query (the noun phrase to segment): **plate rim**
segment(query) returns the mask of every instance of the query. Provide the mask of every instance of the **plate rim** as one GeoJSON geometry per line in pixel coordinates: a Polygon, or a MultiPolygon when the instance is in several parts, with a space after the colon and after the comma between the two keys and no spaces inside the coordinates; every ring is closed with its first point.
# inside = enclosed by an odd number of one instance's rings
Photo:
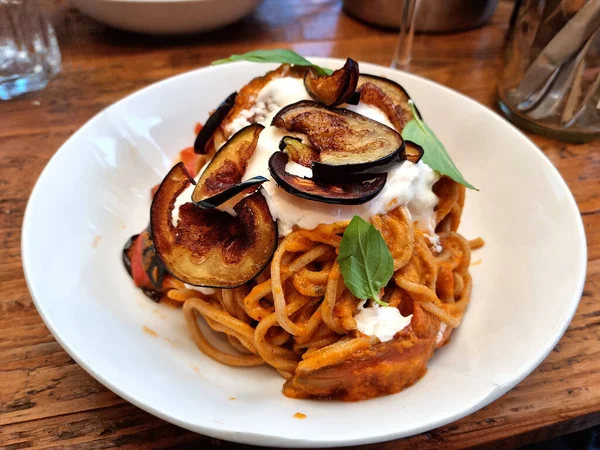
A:
{"type": "MultiPolygon", "coordinates": [[[[29,247],[27,230],[31,227],[31,220],[33,205],[42,190],[41,185],[50,165],[60,158],[60,151],[96,122],[108,111],[119,103],[129,101],[164,84],[177,83],[179,79],[203,71],[220,70],[214,66],[205,66],[177,74],[147,85],[115,101],[101,110],[89,119],[58,148],[48,161],[39,175],[30,194],[25,211],[21,231],[21,251],[23,272],[29,292],[38,313],[53,336],[74,361],[97,381],[120,397],[146,412],[185,429],[208,436],[233,442],[274,447],[283,446],[290,448],[305,447],[327,447],[368,444],[388,441],[416,435],[445,425],[467,416],[495,401],[519,383],[535,370],[549,354],[564,334],[572,320],[580,302],[587,274],[587,241],[582,217],[574,197],[563,177],[544,152],[524,133],[494,110],[474,99],[451,88],[421,76],[373,63],[358,62],[372,70],[376,70],[397,72],[431,86],[435,86],[449,91],[467,101],[473,102],[486,109],[507,125],[536,150],[540,158],[566,195],[566,199],[569,205],[569,214],[575,214],[581,255],[579,279],[568,309],[562,321],[553,331],[553,338],[536,350],[535,358],[515,377],[509,382],[499,385],[495,385],[489,393],[471,406],[458,412],[447,414],[442,418],[414,428],[407,432],[380,434],[374,434],[349,440],[331,439],[317,437],[298,439],[270,433],[239,431],[223,428],[219,424],[201,425],[176,418],[162,412],[151,405],[129,394],[96,371],[71,347],[51,321],[47,310],[39,299],[40,293],[34,289],[32,277],[27,268],[29,247]]],[[[345,60],[340,58],[316,57],[306,56],[311,60],[319,64],[342,64],[345,60]]],[[[242,68],[254,64],[246,62],[229,63],[232,68],[237,67],[242,68]]]]}

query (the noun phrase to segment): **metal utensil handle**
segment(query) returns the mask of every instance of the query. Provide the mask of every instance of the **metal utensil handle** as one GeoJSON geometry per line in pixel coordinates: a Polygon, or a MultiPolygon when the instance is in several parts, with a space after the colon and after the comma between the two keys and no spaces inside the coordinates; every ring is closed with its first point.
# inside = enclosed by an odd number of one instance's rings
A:
{"type": "Polygon", "coordinates": [[[600,0],[591,0],[583,6],[581,10],[563,27],[542,51],[526,72],[521,81],[512,95],[518,102],[522,102],[544,84],[557,68],[579,50],[600,25],[600,0]]]}

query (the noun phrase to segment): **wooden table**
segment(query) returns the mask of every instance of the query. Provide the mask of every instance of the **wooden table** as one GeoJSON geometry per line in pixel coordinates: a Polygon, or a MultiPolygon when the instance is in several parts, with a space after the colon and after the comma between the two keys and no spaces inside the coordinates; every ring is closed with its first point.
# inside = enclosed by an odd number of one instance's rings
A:
{"type": "MultiPolygon", "coordinates": [[[[63,57],[63,72],[43,91],[0,104],[0,438],[0,447],[10,449],[37,447],[72,448],[163,448],[177,446],[193,448],[242,448],[188,432],[145,413],[104,388],[75,363],[53,339],[37,313],[23,278],[20,254],[21,223],[29,194],[41,170],[62,143],[98,111],[132,92],[158,80],[208,64],[219,57],[263,47],[290,47],[305,55],[344,57],[388,65],[395,43],[395,33],[371,28],[344,15],[337,0],[266,0],[255,15],[238,24],[210,34],[182,38],[144,37],[108,29],[80,15],[63,0],[49,0],[44,4],[56,29],[63,57]]],[[[416,447],[424,449],[481,446],[506,449],[600,424],[600,213],[600,143],[574,145],[530,135],[561,172],[573,192],[583,216],[588,242],[588,278],[577,313],[566,334],[546,360],[522,383],[491,405],[461,420],[428,433],[370,448],[402,449],[416,447]]],[[[502,64],[503,43],[512,4],[502,2],[491,24],[477,30],[449,35],[417,37],[415,55],[411,70],[466,94],[496,109],[496,75],[502,64]]]]}

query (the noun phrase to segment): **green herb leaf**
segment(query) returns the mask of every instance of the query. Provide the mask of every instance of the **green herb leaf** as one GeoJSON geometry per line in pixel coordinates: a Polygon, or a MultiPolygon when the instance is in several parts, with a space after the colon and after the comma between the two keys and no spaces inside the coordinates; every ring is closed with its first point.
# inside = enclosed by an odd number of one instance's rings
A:
{"type": "Polygon", "coordinates": [[[313,67],[319,76],[331,75],[333,72],[331,69],[323,68],[313,64],[302,56],[291,50],[285,49],[271,49],[267,50],[259,50],[251,51],[241,55],[234,54],[227,58],[214,61],[210,64],[215,65],[237,61],[247,61],[261,63],[275,63],[288,64],[313,67]]]}
{"type": "Polygon", "coordinates": [[[402,137],[423,147],[424,152],[423,161],[434,170],[443,175],[447,176],[470,189],[477,190],[474,186],[467,182],[453,162],[441,141],[435,135],[429,126],[423,122],[416,109],[412,100],[408,101],[414,118],[406,125],[402,131],[402,137]]]}
{"type": "Polygon", "coordinates": [[[354,216],[345,231],[340,246],[338,260],[345,285],[353,295],[360,299],[372,299],[383,307],[388,305],[380,299],[380,291],[389,281],[393,275],[394,267],[393,258],[380,232],[370,224],[358,216],[354,216]]]}

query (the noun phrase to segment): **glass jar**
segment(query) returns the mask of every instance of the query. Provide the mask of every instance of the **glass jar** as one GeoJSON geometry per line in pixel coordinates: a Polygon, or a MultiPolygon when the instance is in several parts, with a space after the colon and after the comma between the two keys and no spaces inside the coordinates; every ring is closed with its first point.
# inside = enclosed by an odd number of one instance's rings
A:
{"type": "Polygon", "coordinates": [[[0,0],[0,100],[7,100],[19,95],[44,88],[50,78],[59,72],[61,59],[58,46],[54,32],[50,24],[42,16],[38,0],[0,0]]]}
{"type": "Polygon", "coordinates": [[[499,80],[499,100],[501,109],[507,118],[522,128],[561,139],[577,142],[587,141],[600,137],[600,0],[517,0],[511,20],[505,57],[505,64],[499,80]]]}

